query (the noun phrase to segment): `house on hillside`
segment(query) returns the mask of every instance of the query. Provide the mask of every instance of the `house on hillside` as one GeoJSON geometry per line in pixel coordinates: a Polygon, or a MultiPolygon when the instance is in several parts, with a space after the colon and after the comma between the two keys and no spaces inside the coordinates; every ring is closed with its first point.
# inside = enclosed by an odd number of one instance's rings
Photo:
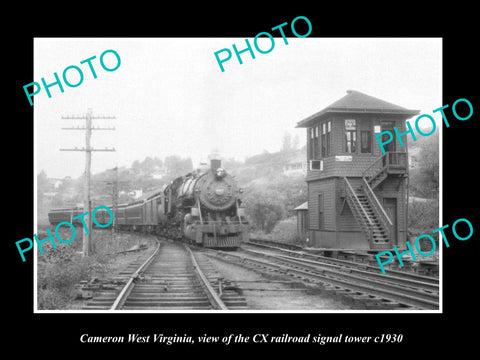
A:
{"type": "Polygon", "coordinates": [[[284,175],[289,176],[298,176],[303,175],[304,177],[307,173],[307,162],[306,155],[304,150],[297,150],[290,155],[287,160],[282,169],[284,175]]]}
{"type": "Polygon", "coordinates": [[[420,152],[421,150],[420,146],[413,146],[415,147],[410,147],[408,152],[409,164],[409,168],[412,169],[416,168],[418,165],[420,152]]]}
{"type": "Polygon", "coordinates": [[[166,167],[162,166],[163,167],[155,166],[153,171],[152,174],[151,173],[153,179],[159,180],[166,176],[167,175],[167,171],[166,167]]]}
{"type": "Polygon", "coordinates": [[[72,180],[70,176],[66,176],[63,178],[48,178],[48,186],[42,195],[48,198],[52,198],[56,196],[60,191],[62,194],[62,199],[69,200],[75,196],[75,189],[72,184],[72,180]]]}

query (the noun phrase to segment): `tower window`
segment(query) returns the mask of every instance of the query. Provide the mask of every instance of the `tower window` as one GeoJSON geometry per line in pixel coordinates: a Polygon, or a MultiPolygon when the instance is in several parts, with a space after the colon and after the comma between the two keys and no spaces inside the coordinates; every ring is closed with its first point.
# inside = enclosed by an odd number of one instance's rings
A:
{"type": "Polygon", "coordinates": [[[325,157],[330,155],[330,148],[331,128],[331,121],[326,122],[328,123],[323,123],[322,126],[321,144],[322,146],[321,153],[322,157],[325,157]]]}
{"type": "Polygon", "coordinates": [[[357,142],[356,129],[356,120],[354,119],[345,119],[345,151],[348,153],[356,153],[357,142]]]}
{"type": "Polygon", "coordinates": [[[361,138],[361,153],[371,153],[371,131],[369,130],[364,130],[363,132],[362,130],[360,134],[361,138]]]}
{"type": "Polygon", "coordinates": [[[316,127],[309,128],[309,159],[319,159],[320,154],[319,143],[319,126],[314,126],[316,127]]]}

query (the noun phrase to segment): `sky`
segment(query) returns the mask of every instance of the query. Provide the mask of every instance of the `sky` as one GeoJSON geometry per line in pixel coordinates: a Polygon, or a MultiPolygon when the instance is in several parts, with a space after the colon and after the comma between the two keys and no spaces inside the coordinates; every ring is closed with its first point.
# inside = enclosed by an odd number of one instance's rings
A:
{"type": "MultiPolygon", "coordinates": [[[[52,97],[48,98],[44,87],[34,98],[35,146],[35,174],[43,170],[51,178],[79,177],[85,170],[85,154],[81,152],[63,152],[59,148],[85,147],[84,131],[64,130],[60,128],[85,125],[83,120],[65,120],[62,116],[86,114],[90,108],[94,116],[115,115],[116,119],[94,119],[93,126],[115,127],[115,131],[93,131],[92,146],[96,148],[114,147],[116,152],[94,152],[92,156],[92,174],[119,166],[130,167],[134,160],[143,160],[146,156],[164,158],[170,155],[192,158],[195,167],[213,152],[218,152],[222,157],[240,159],[266,151],[273,152],[280,150],[285,132],[299,136],[301,146],[306,142],[306,130],[294,128],[298,122],[343,97],[350,88],[398,105],[432,115],[440,122],[439,114],[432,114],[432,110],[442,106],[442,40],[437,38],[288,38],[288,46],[281,37],[276,39],[273,51],[261,55],[253,46],[253,39],[249,39],[255,54],[254,60],[248,52],[241,54],[243,65],[234,56],[223,64],[225,72],[221,71],[214,55],[216,51],[236,45],[239,50],[245,48],[245,38],[34,38],[34,81],[40,83],[43,77],[47,84],[54,82],[54,71],[62,79],[63,69],[74,64],[83,71],[84,80],[78,87],[68,87],[62,81],[64,93],[56,85],[50,88],[52,97]],[[108,72],[101,67],[99,60],[101,54],[110,48],[120,55],[121,63],[117,70],[108,72]],[[92,62],[97,76],[94,80],[88,64],[79,62],[96,55],[92,62]]],[[[110,52],[104,57],[107,68],[115,66],[116,60],[110,52]]],[[[74,70],[68,70],[68,78],[72,83],[79,82],[74,70]]],[[[270,41],[266,37],[259,42],[260,49],[268,49],[270,41]]]]}

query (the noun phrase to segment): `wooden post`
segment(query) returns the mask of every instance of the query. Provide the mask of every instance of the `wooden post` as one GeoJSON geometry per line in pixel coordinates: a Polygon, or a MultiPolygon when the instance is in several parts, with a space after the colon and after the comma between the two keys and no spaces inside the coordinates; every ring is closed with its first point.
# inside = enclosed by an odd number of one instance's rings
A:
{"type": "Polygon", "coordinates": [[[85,149],[86,158],[85,163],[84,193],[84,212],[87,212],[87,214],[84,218],[90,233],[85,232],[87,231],[83,227],[83,255],[88,256],[92,255],[94,251],[92,241],[91,243],[92,237],[91,236],[93,232],[91,216],[91,209],[90,190],[91,186],[90,182],[91,174],[91,128],[92,124],[91,113],[91,109],[89,109],[86,115],[85,144],[86,144],[85,149]]]}
{"type": "Polygon", "coordinates": [[[95,246],[92,235],[93,232],[91,211],[92,211],[90,192],[91,186],[90,182],[91,174],[91,155],[92,151],[115,151],[115,149],[93,149],[91,146],[91,138],[92,130],[115,130],[115,128],[99,128],[101,127],[92,128],[92,119],[113,119],[116,117],[94,116],[92,114],[92,109],[88,109],[87,114],[80,116],[72,116],[62,117],[62,119],[85,119],[85,127],[78,127],[61,128],[64,130],[85,130],[85,148],[79,149],[76,148],[72,149],[60,149],[60,151],[84,151],[86,155],[84,178],[84,212],[88,214],[83,218],[88,229],[89,233],[87,233],[83,227],[83,256],[90,256],[95,253],[95,246]]]}

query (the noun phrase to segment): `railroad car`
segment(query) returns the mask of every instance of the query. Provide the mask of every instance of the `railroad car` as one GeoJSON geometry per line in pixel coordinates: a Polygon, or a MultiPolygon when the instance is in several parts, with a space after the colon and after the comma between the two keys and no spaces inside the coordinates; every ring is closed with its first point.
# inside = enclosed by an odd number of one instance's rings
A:
{"type": "Polygon", "coordinates": [[[55,209],[51,210],[48,214],[49,221],[52,225],[56,225],[62,222],[68,222],[81,226],[81,220],[77,219],[73,220],[73,218],[83,213],[83,208],[76,207],[74,208],[65,208],[55,209]]]}
{"type": "MultiPolygon", "coordinates": [[[[51,225],[57,225],[62,222],[69,222],[76,226],[82,226],[82,217],[74,218],[84,213],[83,207],[76,207],[74,208],[68,208],[52,209],[48,214],[49,221],[51,225]]],[[[107,225],[110,221],[110,216],[106,210],[100,207],[95,213],[95,219],[99,225],[107,225]]],[[[95,223],[92,224],[95,226],[95,223]]]]}
{"type": "MultiPolygon", "coordinates": [[[[111,208],[114,214],[114,224],[118,229],[140,231],[156,234],[171,238],[181,239],[201,246],[215,248],[236,248],[240,246],[242,241],[248,240],[248,223],[244,213],[241,197],[242,190],[238,188],[234,179],[221,165],[220,160],[212,159],[210,168],[198,169],[174,180],[162,190],[155,191],[144,199],[116,206],[111,208]]],[[[81,214],[84,210],[60,209],[54,209],[48,214],[52,226],[62,221],[71,221],[73,210],[75,216],[81,214]]],[[[96,220],[101,224],[107,224],[109,220],[106,210],[100,209],[95,216],[96,220]]],[[[76,224],[81,225],[78,219],[76,224]]]]}

